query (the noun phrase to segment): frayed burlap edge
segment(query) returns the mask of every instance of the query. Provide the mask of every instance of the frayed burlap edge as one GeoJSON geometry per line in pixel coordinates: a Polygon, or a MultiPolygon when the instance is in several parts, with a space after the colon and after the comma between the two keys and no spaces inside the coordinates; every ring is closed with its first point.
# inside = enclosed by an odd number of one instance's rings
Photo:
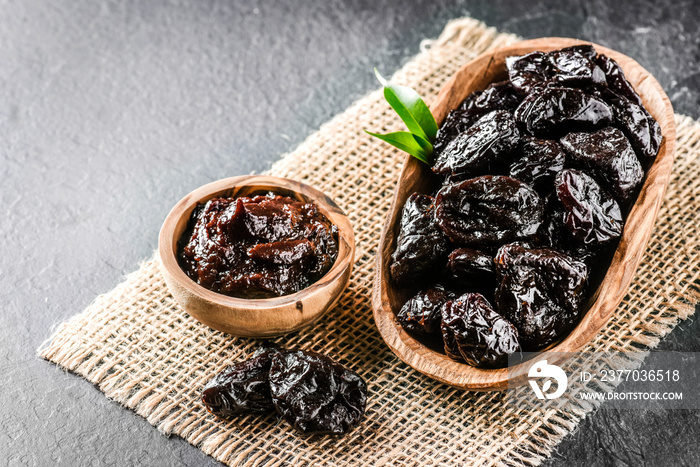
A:
{"type": "MultiPolygon", "coordinates": [[[[366,419],[344,438],[301,438],[276,417],[246,416],[229,422],[208,415],[197,398],[202,385],[227,362],[252,354],[259,342],[231,337],[203,326],[181,310],[169,294],[157,267],[157,257],[145,262],[117,288],[97,298],[86,310],[63,323],[39,350],[40,356],[86,378],[112,399],[137,412],[164,433],[181,436],[210,455],[230,465],[500,465],[539,464],[594,406],[582,404],[566,411],[536,407],[533,402],[516,408],[504,405],[502,393],[470,393],[430,381],[398,360],[386,347],[373,324],[370,302],[374,260],[380,231],[400,170],[402,154],[364,134],[361,130],[394,131],[402,127],[376,90],[324,125],[296,149],[273,166],[269,173],[302,180],[330,194],[347,213],[356,231],[356,261],[349,287],[336,307],[311,328],[275,340],[284,346],[310,348],[332,355],[358,371],[368,381],[369,395],[366,419]]],[[[589,346],[588,351],[611,352],[653,347],[679,322],[692,314],[697,301],[699,216],[693,208],[700,186],[696,176],[700,142],[700,123],[679,115],[675,170],[649,248],[628,294],[615,315],[589,346]]],[[[445,81],[462,65],[482,52],[518,41],[517,36],[501,34],[470,18],[450,22],[438,40],[423,42],[420,52],[394,76],[393,81],[414,87],[431,101],[445,81]]]]}

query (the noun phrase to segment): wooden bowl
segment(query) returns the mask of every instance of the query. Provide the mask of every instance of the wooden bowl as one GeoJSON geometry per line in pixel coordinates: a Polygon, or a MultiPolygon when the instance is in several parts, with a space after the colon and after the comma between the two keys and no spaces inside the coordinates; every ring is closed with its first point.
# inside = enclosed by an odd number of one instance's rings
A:
{"type": "Polygon", "coordinates": [[[171,293],[181,307],[199,321],[217,330],[241,337],[271,337],[297,330],[314,322],[333,306],[347,286],[354,261],[355,242],[352,226],[343,211],[328,197],[318,190],[297,181],[269,176],[239,176],[220,180],[201,187],[188,194],[169,213],[160,231],[159,244],[160,268],[171,293]],[[247,196],[272,191],[306,202],[312,202],[338,228],[339,249],[337,259],[329,271],[315,283],[296,293],[280,297],[264,299],[250,299],[236,298],[214,292],[197,284],[180,268],[176,258],[178,242],[186,228],[192,212],[197,205],[216,197],[247,196]]]}
{"type": "MultiPolygon", "coordinates": [[[[639,195],[629,215],[619,244],[609,269],[578,324],[565,339],[547,350],[553,352],[575,352],[587,344],[610,318],[625,295],[627,289],[643,256],[671,174],[676,136],[674,114],[670,101],[655,78],[635,61],[625,55],[593,43],[597,51],[615,60],[622,68],[627,78],[641,96],[644,105],[660,125],[664,139],[639,195]]],[[[507,368],[494,370],[480,369],[456,361],[425,346],[405,332],[395,318],[394,310],[398,310],[406,298],[405,293],[395,288],[389,273],[390,257],[394,249],[402,208],[407,198],[414,192],[427,192],[429,167],[407,155],[388,216],[384,225],[376,261],[376,273],[373,292],[373,305],[375,321],[385,342],[399,358],[420,372],[439,381],[468,390],[500,390],[509,386],[509,372],[507,368]]],[[[457,107],[468,94],[507,77],[504,64],[506,57],[537,51],[545,52],[587,42],[566,38],[543,38],[524,41],[481,55],[465,65],[446,83],[430,109],[439,125],[450,111],[457,107]]],[[[526,362],[510,369],[510,385],[516,385],[524,383],[529,364],[526,362]]]]}

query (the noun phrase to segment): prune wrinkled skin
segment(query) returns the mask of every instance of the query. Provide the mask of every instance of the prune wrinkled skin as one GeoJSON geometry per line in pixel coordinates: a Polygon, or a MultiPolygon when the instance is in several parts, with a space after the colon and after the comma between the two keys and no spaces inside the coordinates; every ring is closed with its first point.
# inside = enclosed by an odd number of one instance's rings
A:
{"type": "Polygon", "coordinates": [[[542,348],[554,342],[568,333],[578,319],[582,303],[588,272],[587,266],[563,253],[550,249],[529,249],[517,244],[506,244],[497,253],[495,260],[499,285],[496,291],[496,309],[517,328],[520,342],[523,350],[530,351],[542,348]]]}
{"type": "Polygon", "coordinates": [[[472,244],[485,244],[502,243],[532,237],[536,232],[542,220],[543,212],[543,202],[535,191],[524,183],[510,177],[502,176],[482,176],[456,184],[443,187],[437,194],[435,216],[440,227],[454,243],[467,245],[472,244]]]}
{"type": "Polygon", "coordinates": [[[461,289],[486,289],[495,284],[495,268],[493,260],[493,256],[478,250],[467,248],[458,248],[450,253],[448,257],[447,267],[447,271],[453,284],[461,289]]]}
{"type": "Polygon", "coordinates": [[[571,51],[576,52],[582,55],[591,61],[595,61],[597,54],[596,50],[592,45],[588,44],[579,44],[581,45],[576,45],[564,48],[559,51],[550,52],[550,53],[563,52],[569,52],[571,51]]]}
{"type": "Polygon", "coordinates": [[[446,354],[455,360],[462,360],[475,367],[491,368],[504,366],[507,362],[508,356],[520,350],[517,330],[507,319],[495,312],[489,303],[480,293],[467,293],[453,300],[447,302],[442,309],[442,322],[441,326],[446,354]]]}
{"type": "Polygon", "coordinates": [[[453,293],[446,291],[442,286],[435,286],[422,291],[411,298],[406,302],[396,315],[398,321],[407,332],[417,337],[427,338],[440,337],[441,309],[447,300],[454,298],[453,293]]]}
{"type": "Polygon", "coordinates": [[[481,111],[465,110],[451,110],[445,120],[439,129],[435,141],[433,145],[434,155],[438,156],[447,146],[454,139],[461,133],[469,129],[483,114],[481,111]]]}
{"type": "Polygon", "coordinates": [[[543,89],[526,97],[515,112],[515,119],[521,125],[532,135],[542,137],[562,134],[572,130],[594,130],[609,125],[613,118],[612,110],[603,100],[585,93],[579,89],[552,87],[543,89]]]}
{"type": "Polygon", "coordinates": [[[318,209],[314,204],[301,202],[288,197],[269,194],[264,196],[213,199],[195,209],[190,220],[190,226],[180,241],[178,257],[179,264],[189,277],[202,286],[219,293],[242,298],[266,298],[285,295],[297,292],[319,279],[330,269],[338,254],[338,229],[318,209]]]}
{"type": "Polygon", "coordinates": [[[543,194],[551,192],[553,188],[553,182],[556,174],[564,168],[565,160],[565,153],[557,141],[539,139],[528,136],[524,136],[521,141],[521,150],[522,156],[510,166],[509,175],[527,184],[536,189],[538,193],[543,194]]]}
{"type": "Polygon", "coordinates": [[[581,243],[591,246],[597,246],[615,240],[620,237],[624,223],[619,205],[611,195],[602,188],[598,184],[593,178],[583,172],[572,169],[565,169],[558,174],[555,180],[555,187],[557,196],[563,208],[563,219],[564,225],[571,235],[581,243]]]}
{"type": "Polygon", "coordinates": [[[209,381],[202,392],[202,400],[208,411],[218,416],[229,417],[242,413],[262,413],[274,411],[269,385],[269,374],[272,356],[280,352],[278,348],[267,345],[260,347],[249,360],[236,363],[226,368],[209,381]]]}
{"type": "Polygon", "coordinates": [[[477,111],[483,114],[495,110],[507,110],[512,111],[516,109],[522,99],[518,94],[510,81],[501,81],[490,85],[482,91],[478,91],[472,94],[462,102],[459,109],[470,111],[477,111]]]}
{"type": "Polygon", "coordinates": [[[435,199],[429,196],[415,193],[408,198],[403,208],[396,248],[392,256],[390,271],[392,277],[397,284],[409,284],[434,270],[443,263],[448,251],[448,239],[434,221],[435,199]]]}
{"type": "Polygon", "coordinates": [[[605,182],[610,191],[614,194],[619,202],[623,203],[635,195],[644,177],[644,171],[631,145],[623,133],[616,128],[608,127],[592,133],[582,132],[570,133],[560,140],[562,146],[574,165],[589,171],[605,182]]]}
{"type": "Polygon", "coordinates": [[[608,88],[615,93],[628,99],[639,106],[643,105],[641,98],[626,78],[623,71],[613,59],[601,54],[595,60],[598,65],[603,71],[605,75],[608,88]]]}
{"type": "Polygon", "coordinates": [[[515,89],[522,95],[529,95],[537,88],[545,84],[550,77],[549,63],[546,54],[541,52],[534,52],[521,56],[517,56],[507,57],[505,61],[510,80],[515,89]]]}
{"type": "Polygon", "coordinates": [[[549,52],[546,57],[550,65],[550,70],[554,73],[553,80],[560,85],[577,87],[602,86],[606,85],[606,79],[605,74],[602,69],[586,56],[572,49],[549,52]]]}
{"type": "Polygon", "coordinates": [[[602,96],[610,105],[613,110],[616,125],[620,127],[627,137],[637,153],[642,160],[652,159],[657,155],[662,139],[660,127],[657,121],[641,106],[624,97],[608,92],[602,96]]]}
{"type": "Polygon", "coordinates": [[[313,352],[296,350],[277,354],[273,356],[269,374],[270,393],[277,412],[300,432],[307,434],[328,434],[337,435],[345,433],[357,424],[364,414],[367,394],[366,385],[363,379],[356,373],[327,357],[313,352]]]}
{"type": "Polygon", "coordinates": [[[520,136],[513,115],[506,111],[494,111],[483,116],[467,130],[453,139],[437,157],[432,171],[443,175],[458,174],[469,174],[476,169],[480,169],[493,164],[509,154],[511,150],[517,146],[520,136]]]}

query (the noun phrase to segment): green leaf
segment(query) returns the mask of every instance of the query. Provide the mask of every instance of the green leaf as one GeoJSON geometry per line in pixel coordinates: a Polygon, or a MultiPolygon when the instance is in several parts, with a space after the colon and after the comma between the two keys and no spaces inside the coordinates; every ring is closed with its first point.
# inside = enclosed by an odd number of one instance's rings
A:
{"type": "Polygon", "coordinates": [[[434,118],[428,107],[415,90],[408,87],[388,83],[375,68],[374,71],[378,80],[384,87],[384,97],[390,105],[397,113],[406,125],[410,132],[418,136],[431,143],[435,141],[438,127],[434,118]]]}
{"type": "Polygon", "coordinates": [[[432,144],[420,136],[407,132],[396,132],[385,134],[379,134],[370,132],[365,130],[366,133],[380,139],[405,152],[431,166],[432,153],[433,149],[432,144]]]}

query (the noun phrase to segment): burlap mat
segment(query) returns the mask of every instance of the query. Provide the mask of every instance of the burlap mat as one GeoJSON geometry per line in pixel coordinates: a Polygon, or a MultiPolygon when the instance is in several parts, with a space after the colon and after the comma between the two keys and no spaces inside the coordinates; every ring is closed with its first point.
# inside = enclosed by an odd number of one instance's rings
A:
{"type": "MultiPolygon", "coordinates": [[[[254,340],[234,338],[203,326],[180,309],[169,294],[157,266],[157,258],[149,260],[112,291],[99,297],[85,311],[64,323],[39,351],[41,356],[86,378],[112,399],[137,412],[164,433],[179,435],[211,456],[231,465],[407,465],[426,464],[461,465],[536,464],[546,457],[563,436],[573,429],[591,407],[581,407],[572,411],[538,410],[527,404],[514,408],[502,405],[503,394],[465,392],[429,380],[398,360],[386,347],[374,325],[370,303],[375,254],[382,225],[400,169],[403,154],[361,132],[364,128],[387,133],[402,126],[376,90],[330,121],[293,152],[274,165],[270,174],[302,180],[329,194],[345,210],[355,228],[357,243],[356,262],[350,284],[338,305],[313,327],[277,340],[283,346],[319,349],[339,359],[358,371],[368,381],[369,395],[366,418],[354,431],[342,438],[299,436],[274,416],[249,416],[227,422],[208,414],[198,399],[203,384],[227,362],[247,357],[259,344],[254,340]]],[[[675,170],[648,251],[626,298],[611,322],[600,332],[588,350],[607,351],[654,345],[680,321],[693,314],[693,282],[699,278],[698,232],[700,220],[696,203],[700,189],[697,160],[700,153],[700,123],[679,115],[675,170]]],[[[397,73],[393,80],[416,88],[430,102],[444,83],[461,65],[483,52],[518,40],[514,35],[501,34],[470,18],[451,22],[437,41],[423,42],[422,51],[397,73]]]]}

